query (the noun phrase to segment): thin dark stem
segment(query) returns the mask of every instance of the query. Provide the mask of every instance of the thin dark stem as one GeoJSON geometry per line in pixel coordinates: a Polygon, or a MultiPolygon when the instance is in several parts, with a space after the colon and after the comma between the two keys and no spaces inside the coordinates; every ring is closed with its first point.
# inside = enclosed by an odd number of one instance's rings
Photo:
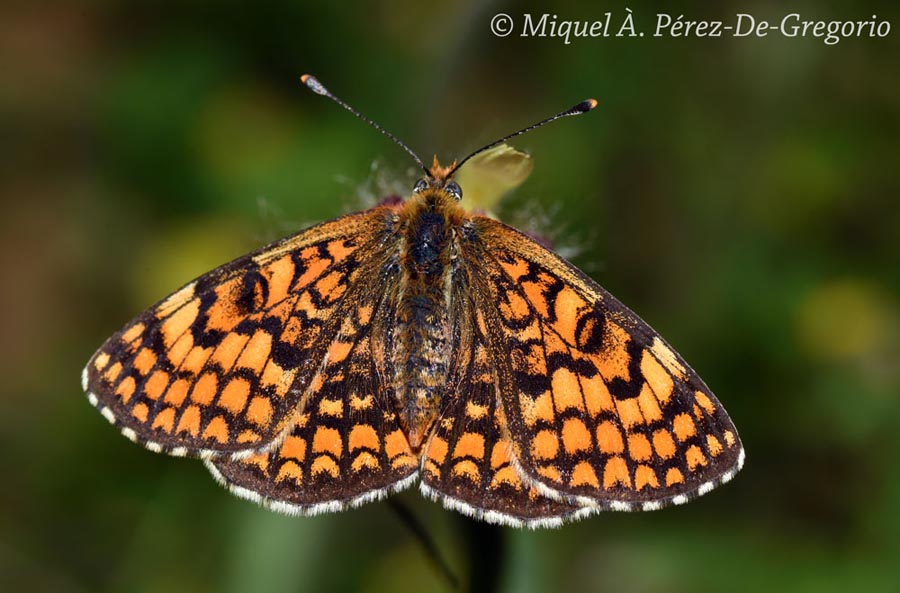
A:
{"type": "Polygon", "coordinates": [[[433,539],[424,526],[405,504],[399,501],[396,496],[387,500],[390,507],[415,538],[418,542],[426,556],[440,575],[449,585],[454,590],[459,590],[459,579],[452,571],[446,561],[441,555],[433,539]]]}
{"type": "Polygon", "coordinates": [[[499,590],[504,564],[506,558],[505,547],[506,538],[504,528],[465,517],[461,521],[462,530],[468,556],[470,570],[467,593],[494,593],[499,590]]]}

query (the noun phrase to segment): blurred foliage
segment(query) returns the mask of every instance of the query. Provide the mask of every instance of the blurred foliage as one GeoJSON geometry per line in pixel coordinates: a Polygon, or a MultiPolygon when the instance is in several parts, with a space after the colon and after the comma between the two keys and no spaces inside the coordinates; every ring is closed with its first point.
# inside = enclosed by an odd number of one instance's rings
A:
{"type": "MultiPolygon", "coordinates": [[[[812,39],[596,39],[566,45],[554,39],[494,38],[487,27],[493,13],[548,12],[550,2],[239,2],[6,2],[0,12],[0,91],[3,302],[0,527],[0,588],[6,591],[414,591],[447,589],[414,538],[384,503],[332,516],[305,519],[280,517],[232,497],[210,480],[200,463],[157,456],[127,443],[86,404],[78,386],[81,367],[98,345],[128,319],[186,280],[270,240],[412,184],[414,171],[403,153],[341,109],[301,88],[297,77],[306,70],[429,158],[434,151],[446,161],[590,95],[601,101],[594,114],[552,125],[513,143],[536,157],[532,177],[507,200],[500,217],[524,226],[537,225],[598,280],[651,323],[690,360],[727,406],[746,443],[748,465],[733,483],[686,507],[640,515],[607,514],[551,532],[482,528],[409,492],[399,496],[419,516],[461,578],[484,583],[494,557],[502,591],[896,591],[900,577],[900,179],[900,33],[884,39],[850,39],[832,47],[812,39]],[[494,555],[480,556],[479,543],[492,542],[494,555]]],[[[804,1],[791,9],[816,18],[898,18],[893,4],[804,1]]],[[[674,14],[717,19],[740,11],[775,19],[787,11],[778,2],[665,5],[674,14]]],[[[600,19],[606,8],[593,2],[553,2],[560,19],[600,19]]],[[[649,21],[659,3],[630,3],[640,23],[649,21]]]]}

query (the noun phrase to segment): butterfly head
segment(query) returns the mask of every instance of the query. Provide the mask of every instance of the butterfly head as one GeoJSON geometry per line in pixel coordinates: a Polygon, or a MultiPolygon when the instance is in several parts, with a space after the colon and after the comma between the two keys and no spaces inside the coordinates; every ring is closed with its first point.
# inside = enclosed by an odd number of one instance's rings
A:
{"type": "Polygon", "coordinates": [[[449,197],[458,202],[462,199],[462,189],[458,183],[451,178],[453,172],[455,171],[456,165],[455,161],[446,167],[441,166],[435,155],[432,166],[427,175],[417,180],[413,188],[413,195],[420,195],[430,190],[442,192],[448,195],[449,197]]]}

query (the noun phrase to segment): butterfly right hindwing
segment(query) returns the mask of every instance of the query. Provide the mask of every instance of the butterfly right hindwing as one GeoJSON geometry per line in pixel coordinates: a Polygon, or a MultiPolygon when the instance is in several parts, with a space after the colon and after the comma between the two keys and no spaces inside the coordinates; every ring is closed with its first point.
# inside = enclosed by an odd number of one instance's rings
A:
{"type": "MultiPolygon", "coordinates": [[[[470,351],[463,366],[457,368],[443,402],[440,415],[422,454],[422,490],[428,496],[442,501],[447,507],[490,522],[516,526],[555,526],[585,511],[580,506],[554,500],[539,493],[519,472],[506,422],[500,406],[497,369],[489,354],[483,334],[477,322],[463,332],[469,336],[460,341],[461,347],[470,351]]],[[[478,312],[470,309],[463,314],[478,316],[478,312]]]]}

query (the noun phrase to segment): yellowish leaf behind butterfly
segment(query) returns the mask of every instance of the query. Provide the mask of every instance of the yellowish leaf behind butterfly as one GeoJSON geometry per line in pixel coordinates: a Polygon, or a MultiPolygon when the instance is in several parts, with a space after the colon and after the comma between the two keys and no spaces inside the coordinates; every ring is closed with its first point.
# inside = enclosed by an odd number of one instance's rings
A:
{"type": "Polygon", "coordinates": [[[460,185],[466,188],[464,201],[470,209],[481,210],[490,213],[505,195],[526,181],[533,169],[533,160],[530,155],[503,143],[474,156],[457,174],[457,179],[460,185]]]}

